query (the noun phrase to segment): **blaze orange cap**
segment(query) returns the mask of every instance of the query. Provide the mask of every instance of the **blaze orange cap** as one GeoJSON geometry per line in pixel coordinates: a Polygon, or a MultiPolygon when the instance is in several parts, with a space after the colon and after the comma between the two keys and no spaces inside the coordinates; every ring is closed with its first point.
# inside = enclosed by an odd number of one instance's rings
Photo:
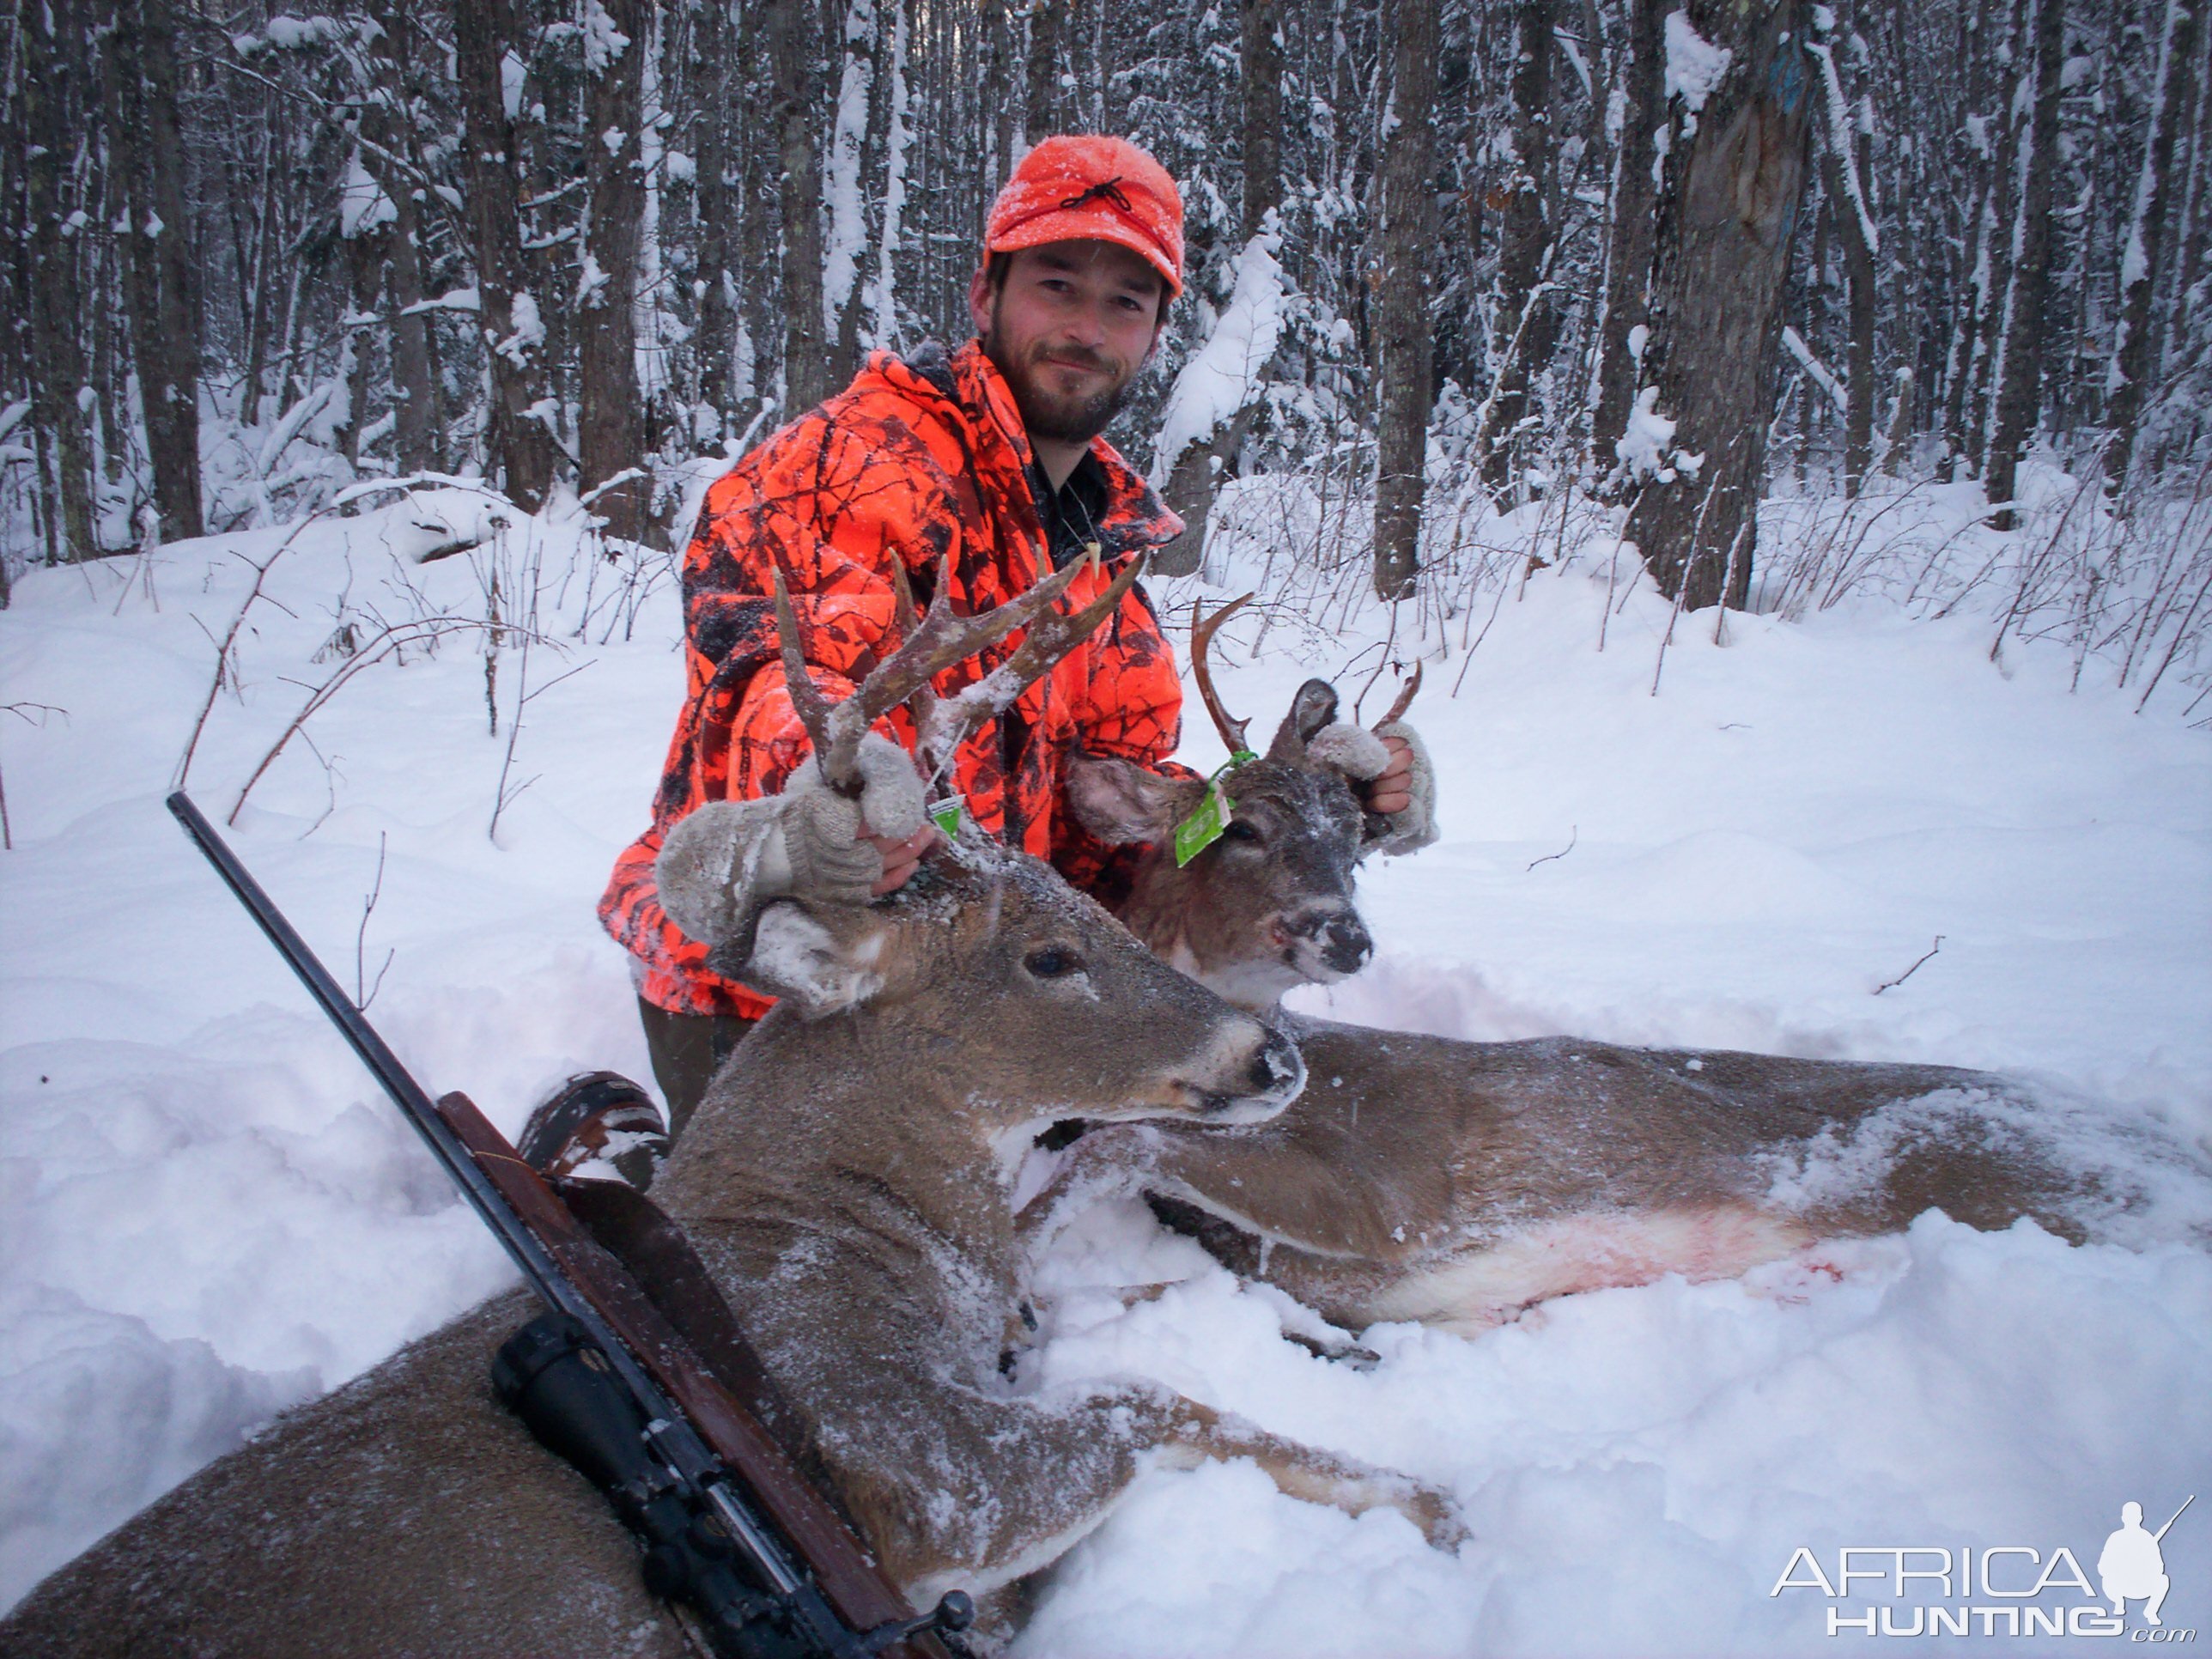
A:
{"type": "Polygon", "coordinates": [[[1182,202],[1173,179],[1148,152],[1125,139],[1096,135],[1064,135],[1044,138],[1024,158],[993,204],[986,228],[987,252],[1006,252],[1065,240],[1093,240],[1115,242],[1140,254],[1163,275],[1171,297],[1180,293],[1183,246],[1182,202]]]}

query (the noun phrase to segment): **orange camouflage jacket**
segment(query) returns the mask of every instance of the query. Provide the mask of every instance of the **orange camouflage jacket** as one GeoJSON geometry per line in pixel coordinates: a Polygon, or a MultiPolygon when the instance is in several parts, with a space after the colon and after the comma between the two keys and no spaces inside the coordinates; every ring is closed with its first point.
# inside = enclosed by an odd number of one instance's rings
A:
{"type": "MultiPolygon", "coordinates": [[[[758,1017],[771,1000],[705,968],[706,948],[673,927],[658,901],[653,864],[669,827],[703,802],[775,793],[809,750],[781,670],[768,562],[781,560],[815,681],[832,700],[845,696],[896,644],[890,560],[903,563],[921,605],[930,603],[939,556],[949,552],[954,605],[963,614],[993,607],[1035,584],[1048,557],[1029,443],[1010,388],[974,341],[950,356],[926,347],[909,362],[878,351],[848,389],[769,439],[709,488],[683,563],[688,693],[665,761],[650,828],[620,854],[599,910],[605,927],[636,958],[641,995],[669,1012],[758,1017]]],[[[1098,888],[1112,859],[1065,813],[1059,787],[1062,758],[1077,745],[1158,768],[1178,742],[1182,694],[1172,655],[1142,587],[1132,587],[1115,617],[995,720],[972,732],[956,753],[951,778],[979,826],[1054,864],[1080,887],[1098,888]]],[[[1180,533],[1183,525],[1102,439],[1091,446],[1105,481],[1105,510],[1095,522],[1103,566],[1079,576],[1060,605],[1071,611],[1095,598],[1126,560],[1180,533]]],[[[1024,637],[1018,629],[999,646],[937,678],[938,693],[951,696],[1002,663],[1024,637]]],[[[911,747],[912,728],[902,709],[890,718],[894,734],[911,747]]]]}

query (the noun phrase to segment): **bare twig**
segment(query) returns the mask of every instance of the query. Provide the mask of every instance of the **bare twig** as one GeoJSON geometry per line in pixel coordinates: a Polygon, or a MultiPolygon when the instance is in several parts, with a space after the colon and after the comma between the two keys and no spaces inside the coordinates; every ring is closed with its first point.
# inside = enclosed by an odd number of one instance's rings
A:
{"type": "Polygon", "coordinates": [[[316,686],[257,765],[234,800],[225,822],[234,826],[251,792],[310,717],[321,709],[357,672],[401,651],[407,645],[453,632],[464,632],[488,626],[480,619],[449,615],[435,615],[387,626],[355,655],[343,660],[325,680],[316,686]]]}
{"type": "Polygon", "coordinates": [[[396,952],[389,948],[373,983],[365,984],[365,933],[380,896],[386,860],[386,838],[385,832],[380,830],[378,855],[372,890],[365,897],[356,935],[356,1007],[365,1012],[375,997],[396,952]]]}
{"type": "Polygon", "coordinates": [[[198,744],[222,685],[226,672],[235,675],[230,660],[240,631],[253,605],[261,597],[263,586],[270,569],[295,543],[300,532],[321,514],[311,514],[304,518],[264,562],[254,567],[255,574],[252,585],[221,641],[216,641],[217,660],[214,675],[171,781],[172,789],[179,790],[185,787],[198,744]]]}
{"type": "MultiPolygon", "coordinates": [[[[0,706],[7,712],[15,714],[27,723],[43,726],[46,714],[59,713],[66,722],[68,717],[67,711],[52,705],[28,702],[19,702],[0,706]]],[[[12,831],[7,811],[3,781],[0,781],[0,850],[12,850],[12,831]]]]}
{"type": "Polygon", "coordinates": [[[1944,936],[1936,935],[1929,951],[1917,959],[1896,978],[1875,988],[1871,994],[1877,995],[1904,982],[1922,965],[1939,953],[1944,936]]]}
{"type": "Polygon", "coordinates": [[[1578,825],[1571,825],[1571,838],[1567,846],[1557,853],[1540,857],[1531,861],[1526,867],[1525,872],[1530,872],[1541,864],[1563,859],[1573,850],[1578,841],[1578,825]]]}

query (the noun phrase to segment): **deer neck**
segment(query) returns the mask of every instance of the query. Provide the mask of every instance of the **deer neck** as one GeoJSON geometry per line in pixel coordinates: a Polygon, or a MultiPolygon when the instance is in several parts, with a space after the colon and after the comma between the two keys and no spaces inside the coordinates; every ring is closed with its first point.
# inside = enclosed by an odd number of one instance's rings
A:
{"type": "Polygon", "coordinates": [[[685,1227],[720,1235],[733,1253],[729,1272],[764,1274],[804,1234],[816,1249],[861,1248],[897,1235],[916,1249],[953,1249],[974,1273],[1010,1285],[1017,1261],[1005,1142],[988,1109],[929,1066],[928,1044],[863,1015],[834,1017],[809,1027],[780,1009],[733,1054],[655,1188],[655,1198],[685,1227]]]}

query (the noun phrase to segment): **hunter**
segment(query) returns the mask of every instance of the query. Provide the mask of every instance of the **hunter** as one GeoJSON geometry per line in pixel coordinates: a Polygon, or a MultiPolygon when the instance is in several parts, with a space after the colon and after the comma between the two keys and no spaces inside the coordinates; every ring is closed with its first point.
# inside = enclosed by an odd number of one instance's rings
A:
{"type": "MultiPolygon", "coordinates": [[[[1183,524],[1101,435],[1155,349],[1182,280],[1182,203],[1173,179],[1148,153],[1119,137],[1061,135],[1031,149],[994,202],[968,300],[977,337],[957,349],[874,353],[851,385],[757,446],[708,490],[683,566],[688,690],[646,832],[620,854],[599,910],[605,927],[630,952],[652,1065],[669,1109],[667,1125],[638,1086],[605,1073],[575,1079],[532,1117],[521,1151],[550,1172],[603,1157],[641,1186],[723,1059],[772,1000],[708,968],[707,949],[675,927],[659,902],[654,865],[670,827],[703,802],[725,799],[760,802],[750,897],[793,891],[861,902],[897,890],[939,837],[921,815],[904,710],[882,723],[861,750],[868,787],[856,805],[823,787],[781,669],[771,571],[781,569],[815,681],[834,702],[896,643],[892,561],[902,564],[919,606],[931,600],[944,555],[960,612],[993,608],[1077,558],[1091,563],[1059,602],[1070,611],[1094,599],[1125,563],[1182,534],[1183,524]]],[[[1076,824],[1060,799],[1060,764],[1078,747],[1173,772],[1182,697],[1174,659],[1149,599],[1138,586],[1091,640],[957,748],[950,783],[978,826],[1042,859],[1110,905],[1119,860],[1076,824]]],[[[1415,813],[1413,749],[1393,738],[1389,763],[1366,787],[1365,805],[1383,815],[1415,813]]],[[[1019,635],[937,679],[939,696],[951,696],[1010,655],[1019,635]]]]}

